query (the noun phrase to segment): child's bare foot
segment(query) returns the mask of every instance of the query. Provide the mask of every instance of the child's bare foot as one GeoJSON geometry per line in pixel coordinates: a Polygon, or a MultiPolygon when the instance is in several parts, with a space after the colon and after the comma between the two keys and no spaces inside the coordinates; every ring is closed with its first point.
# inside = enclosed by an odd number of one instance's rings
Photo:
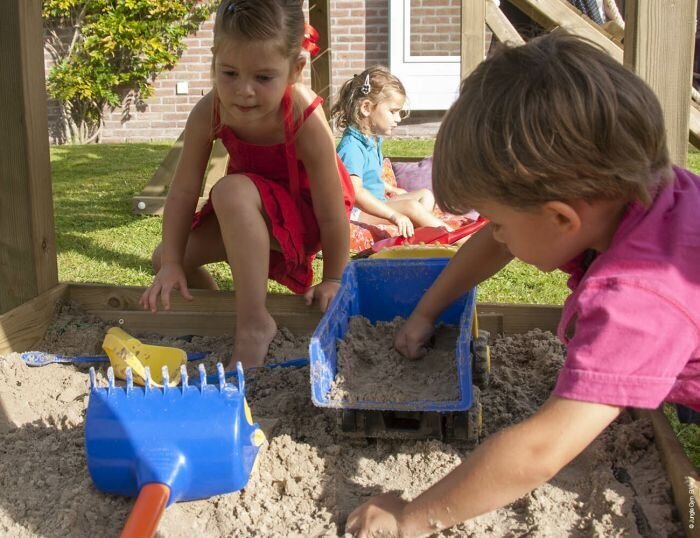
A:
{"type": "Polygon", "coordinates": [[[235,369],[237,360],[241,362],[244,369],[260,366],[262,366],[270,344],[274,337],[277,331],[277,327],[276,323],[270,314],[266,312],[264,317],[251,319],[248,315],[245,320],[239,320],[236,330],[236,335],[232,357],[226,368],[227,370],[235,369]]]}

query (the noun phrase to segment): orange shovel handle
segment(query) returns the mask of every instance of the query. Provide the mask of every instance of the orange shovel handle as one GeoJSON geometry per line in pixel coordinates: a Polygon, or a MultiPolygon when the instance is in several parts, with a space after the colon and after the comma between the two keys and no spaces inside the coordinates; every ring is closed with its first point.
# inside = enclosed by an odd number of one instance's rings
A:
{"type": "Polygon", "coordinates": [[[121,538],[150,538],[154,536],[159,522],[167,504],[170,494],[170,488],[164,484],[156,483],[150,483],[143,486],[140,490],[135,503],[128,518],[121,535],[121,538]]]}

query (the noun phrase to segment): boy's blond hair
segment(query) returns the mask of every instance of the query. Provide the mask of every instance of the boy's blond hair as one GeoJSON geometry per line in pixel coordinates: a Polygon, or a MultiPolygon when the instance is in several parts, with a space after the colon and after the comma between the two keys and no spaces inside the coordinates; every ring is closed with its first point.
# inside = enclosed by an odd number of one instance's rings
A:
{"type": "Polygon", "coordinates": [[[555,31],[519,47],[502,49],[486,60],[462,83],[459,97],[445,116],[437,136],[434,159],[433,180],[437,202],[448,212],[462,213],[478,201],[492,200],[521,209],[528,209],[549,201],[625,199],[650,203],[651,192],[670,165],[662,112],[655,94],[642,80],[592,43],[561,31],[555,31]]]}
{"type": "MultiPolygon", "coordinates": [[[[344,129],[350,126],[358,126],[361,121],[360,109],[363,101],[368,100],[375,105],[387,98],[394,92],[406,98],[406,91],[402,82],[385,67],[381,65],[376,65],[368,68],[361,73],[346,81],[340,90],[338,99],[331,111],[331,117],[336,127],[340,129],[344,129]]],[[[406,111],[404,117],[408,116],[406,111]]]]}

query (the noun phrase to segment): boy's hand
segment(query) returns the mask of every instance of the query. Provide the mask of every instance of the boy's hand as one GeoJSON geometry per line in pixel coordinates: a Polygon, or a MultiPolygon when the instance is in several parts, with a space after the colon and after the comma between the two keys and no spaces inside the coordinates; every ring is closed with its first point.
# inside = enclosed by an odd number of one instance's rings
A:
{"type": "Polygon", "coordinates": [[[434,331],[434,325],[433,321],[413,312],[396,334],[394,341],[394,346],[398,352],[407,358],[412,359],[421,359],[427,352],[426,345],[434,331]]]}
{"type": "Polygon", "coordinates": [[[402,214],[394,212],[390,217],[389,220],[395,224],[398,228],[399,234],[404,237],[410,237],[414,235],[414,227],[412,221],[406,216],[402,214]]]}
{"type": "Polygon", "coordinates": [[[363,538],[374,536],[410,536],[400,526],[400,515],[407,502],[394,493],[388,493],[374,497],[353,511],[347,518],[345,532],[351,534],[356,537],[363,538]]]}
{"type": "Polygon", "coordinates": [[[314,300],[314,299],[318,301],[321,312],[325,312],[333,298],[336,295],[340,288],[340,283],[332,281],[322,281],[322,282],[308,289],[304,294],[306,305],[310,306],[314,300]]]}
{"type": "Polygon", "coordinates": [[[169,263],[163,265],[149,288],[148,287],[139,300],[139,304],[145,309],[149,309],[153,312],[157,312],[157,304],[159,295],[163,307],[166,311],[170,309],[170,296],[173,289],[178,289],[183,297],[187,300],[192,300],[193,298],[188,289],[185,273],[181,265],[177,263],[169,263]]]}

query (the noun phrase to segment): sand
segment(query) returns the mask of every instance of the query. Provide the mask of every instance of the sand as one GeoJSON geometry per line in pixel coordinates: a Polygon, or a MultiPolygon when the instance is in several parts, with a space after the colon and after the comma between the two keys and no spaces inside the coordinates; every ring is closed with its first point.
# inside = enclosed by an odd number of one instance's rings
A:
{"type": "Polygon", "coordinates": [[[428,402],[450,400],[459,400],[460,393],[457,366],[455,359],[455,343],[459,335],[459,328],[443,325],[437,328],[426,356],[421,360],[407,360],[394,349],[393,342],[395,333],[405,320],[398,317],[390,322],[379,322],[375,325],[361,315],[350,318],[347,334],[338,344],[337,373],[329,394],[329,400],[348,402],[368,401],[381,402],[428,402]]]}
{"type": "MultiPolygon", "coordinates": [[[[342,536],[346,515],[368,496],[391,490],[402,490],[409,499],[456,466],[469,448],[437,441],[350,440],[339,433],[335,411],[316,408],[310,401],[309,369],[305,368],[261,370],[248,383],[248,398],[255,418],[266,425],[269,441],[261,450],[257,468],[245,490],[200,501],[174,504],[168,508],[157,531],[161,537],[288,536],[342,536]]],[[[4,408],[0,414],[0,535],[18,537],[117,537],[133,502],[129,499],[105,495],[94,489],[88,474],[83,453],[83,422],[88,393],[87,369],[62,364],[29,369],[16,354],[0,356],[0,391],[4,408]]],[[[589,448],[553,480],[509,506],[446,531],[443,536],[682,536],[682,528],[672,504],[671,495],[648,422],[624,416],[610,427],[589,448]]],[[[491,386],[482,393],[486,434],[529,416],[548,395],[562,357],[562,347],[550,333],[532,332],[522,336],[495,339],[492,348],[494,366],[491,386]]],[[[97,354],[107,325],[66,306],[36,349],[59,354],[97,354]]],[[[134,334],[146,342],[178,346],[189,351],[211,351],[213,356],[207,363],[228,359],[231,338],[196,337],[186,340],[134,334]]],[[[273,362],[306,355],[309,340],[284,330],[275,338],[268,361],[273,362]]]]}

